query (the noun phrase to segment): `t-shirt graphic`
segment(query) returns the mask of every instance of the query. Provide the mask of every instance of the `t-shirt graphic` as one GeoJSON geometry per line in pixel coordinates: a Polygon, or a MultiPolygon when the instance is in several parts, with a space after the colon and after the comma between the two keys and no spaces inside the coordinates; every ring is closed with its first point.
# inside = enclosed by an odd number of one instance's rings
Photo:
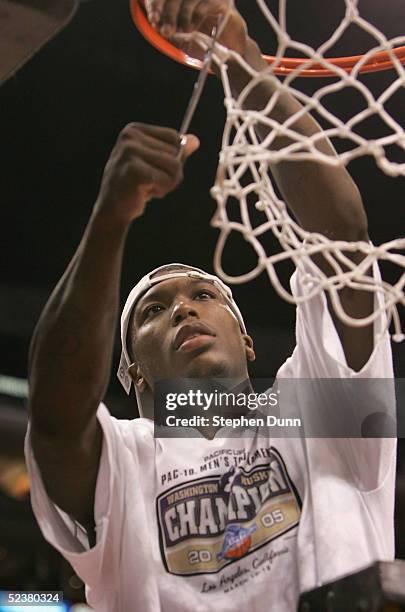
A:
{"type": "Polygon", "coordinates": [[[168,572],[177,575],[193,575],[215,573],[277,538],[299,524],[301,502],[283,461],[276,449],[270,448],[268,461],[250,466],[239,466],[221,474],[208,475],[176,485],[160,495],[157,500],[157,507],[162,558],[168,572]]]}

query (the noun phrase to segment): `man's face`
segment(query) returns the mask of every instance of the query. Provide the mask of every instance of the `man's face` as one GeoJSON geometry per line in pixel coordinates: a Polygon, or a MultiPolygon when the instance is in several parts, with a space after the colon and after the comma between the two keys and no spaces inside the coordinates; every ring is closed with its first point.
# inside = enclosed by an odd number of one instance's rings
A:
{"type": "Polygon", "coordinates": [[[154,285],[137,303],[132,319],[132,326],[130,332],[130,344],[134,349],[134,357],[137,367],[129,369],[136,383],[141,378],[149,388],[157,380],[183,378],[223,377],[240,379],[247,377],[247,360],[254,360],[254,354],[250,337],[242,334],[238,323],[228,307],[224,298],[215,285],[208,281],[186,277],[179,277],[166,280],[154,285]]]}

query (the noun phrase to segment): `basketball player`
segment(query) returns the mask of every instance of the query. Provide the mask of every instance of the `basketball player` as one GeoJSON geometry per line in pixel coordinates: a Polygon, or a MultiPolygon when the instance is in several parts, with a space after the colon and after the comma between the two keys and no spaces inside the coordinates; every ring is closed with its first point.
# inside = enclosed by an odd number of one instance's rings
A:
{"type": "MultiPolygon", "coordinates": [[[[163,198],[182,181],[184,161],[199,147],[197,137],[189,136],[181,157],[179,135],[170,129],[131,123],[122,131],[105,169],[100,192],[80,246],[46,306],[35,333],[31,351],[30,396],[30,428],[27,435],[26,454],[31,478],[33,507],[44,535],[69,561],[86,584],[88,602],[97,612],[262,611],[284,612],[295,610],[299,593],[380,559],[393,558],[393,487],[395,471],[395,442],[389,439],[307,439],[252,437],[227,438],[195,432],[196,437],[155,439],[148,399],[159,379],[223,377],[248,379],[247,363],[255,358],[253,344],[229,289],[216,278],[178,263],[155,271],[140,281],[129,297],[121,322],[123,353],[119,375],[127,390],[134,384],[143,418],[124,422],[112,418],[102,402],[110,373],[114,331],[117,315],[122,255],[128,229],[143,213],[150,198],[163,198]]],[[[278,379],[391,378],[392,360],[383,320],[364,328],[345,327],[328,310],[328,296],[318,295],[297,307],[297,346],[292,356],[279,370],[278,379]]],[[[270,168],[290,208],[305,229],[348,241],[367,240],[367,222],[359,193],[345,169],[307,162],[282,163],[270,168]]],[[[227,4],[220,0],[156,0],[148,3],[150,21],[168,37],[198,29],[208,32],[227,4]]],[[[242,17],[234,9],[219,42],[240,53],[249,64],[260,70],[264,66],[256,43],[249,37],[242,17]]],[[[367,292],[342,288],[341,297],[345,310],[353,317],[366,317],[376,305],[367,292]]],[[[271,94],[271,85],[263,84],[254,88],[246,103],[261,110],[271,94]]],[[[299,104],[286,95],[273,112],[281,122],[295,112],[299,104]]],[[[230,80],[236,93],[249,81],[243,70],[229,61],[230,80]]],[[[306,135],[321,130],[310,116],[304,116],[293,127],[306,135]]],[[[296,272],[290,282],[295,296],[309,290],[296,272]]],[[[333,148],[326,138],[318,142],[321,149],[333,156],[333,148]]],[[[328,413],[326,398],[313,397],[313,403],[328,413]]],[[[328,274],[328,265],[320,256],[317,263],[328,274]]],[[[352,406],[361,422],[362,406],[352,406]]],[[[304,400],[296,394],[297,410],[304,400]]]]}

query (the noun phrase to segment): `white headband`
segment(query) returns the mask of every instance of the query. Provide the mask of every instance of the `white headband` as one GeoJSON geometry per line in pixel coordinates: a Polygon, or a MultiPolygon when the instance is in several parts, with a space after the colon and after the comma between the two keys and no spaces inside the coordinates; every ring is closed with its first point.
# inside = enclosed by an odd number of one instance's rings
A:
{"type": "MultiPolygon", "coordinates": [[[[186,277],[200,279],[211,282],[217,287],[224,298],[231,312],[237,320],[243,334],[246,334],[246,327],[241,313],[233,298],[231,289],[226,285],[216,275],[211,275],[200,269],[191,266],[175,263],[177,264],[169,264],[159,267],[143,277],[132,290],[128,297],[121,316],[121,339],[122,351],[117,376],[128,395],[131,389],[132,379],[128,372],[131,362],[127,346],[127,335],[128,327],[132,311],[139,299],[154,285],[169,279],[181,277],[186,277]],[[168,268],[179,268],[162,275],[155,276],[160,272],[168,268]]],[[[138,402],[139,404],[139,397],[137,393],[138,402]]]]}

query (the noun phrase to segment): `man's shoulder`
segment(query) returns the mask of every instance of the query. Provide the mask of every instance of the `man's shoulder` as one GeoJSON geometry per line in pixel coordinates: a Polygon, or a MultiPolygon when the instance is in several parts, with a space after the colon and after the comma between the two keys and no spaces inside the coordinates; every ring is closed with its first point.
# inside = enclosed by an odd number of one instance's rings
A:
{"type": "Polygon", "coordinates": [[[153,422],[148,419],[137,417],[139,418],[128,419],[118,418],[112,415],[107,406],[103,403],[101,403],[97,412],[97,417],[101,425],[104,434],[109,436],[114,435],[119,437],[126,443],[128,444],[145,441],[143,442],[153,441],[153,422]]]}

